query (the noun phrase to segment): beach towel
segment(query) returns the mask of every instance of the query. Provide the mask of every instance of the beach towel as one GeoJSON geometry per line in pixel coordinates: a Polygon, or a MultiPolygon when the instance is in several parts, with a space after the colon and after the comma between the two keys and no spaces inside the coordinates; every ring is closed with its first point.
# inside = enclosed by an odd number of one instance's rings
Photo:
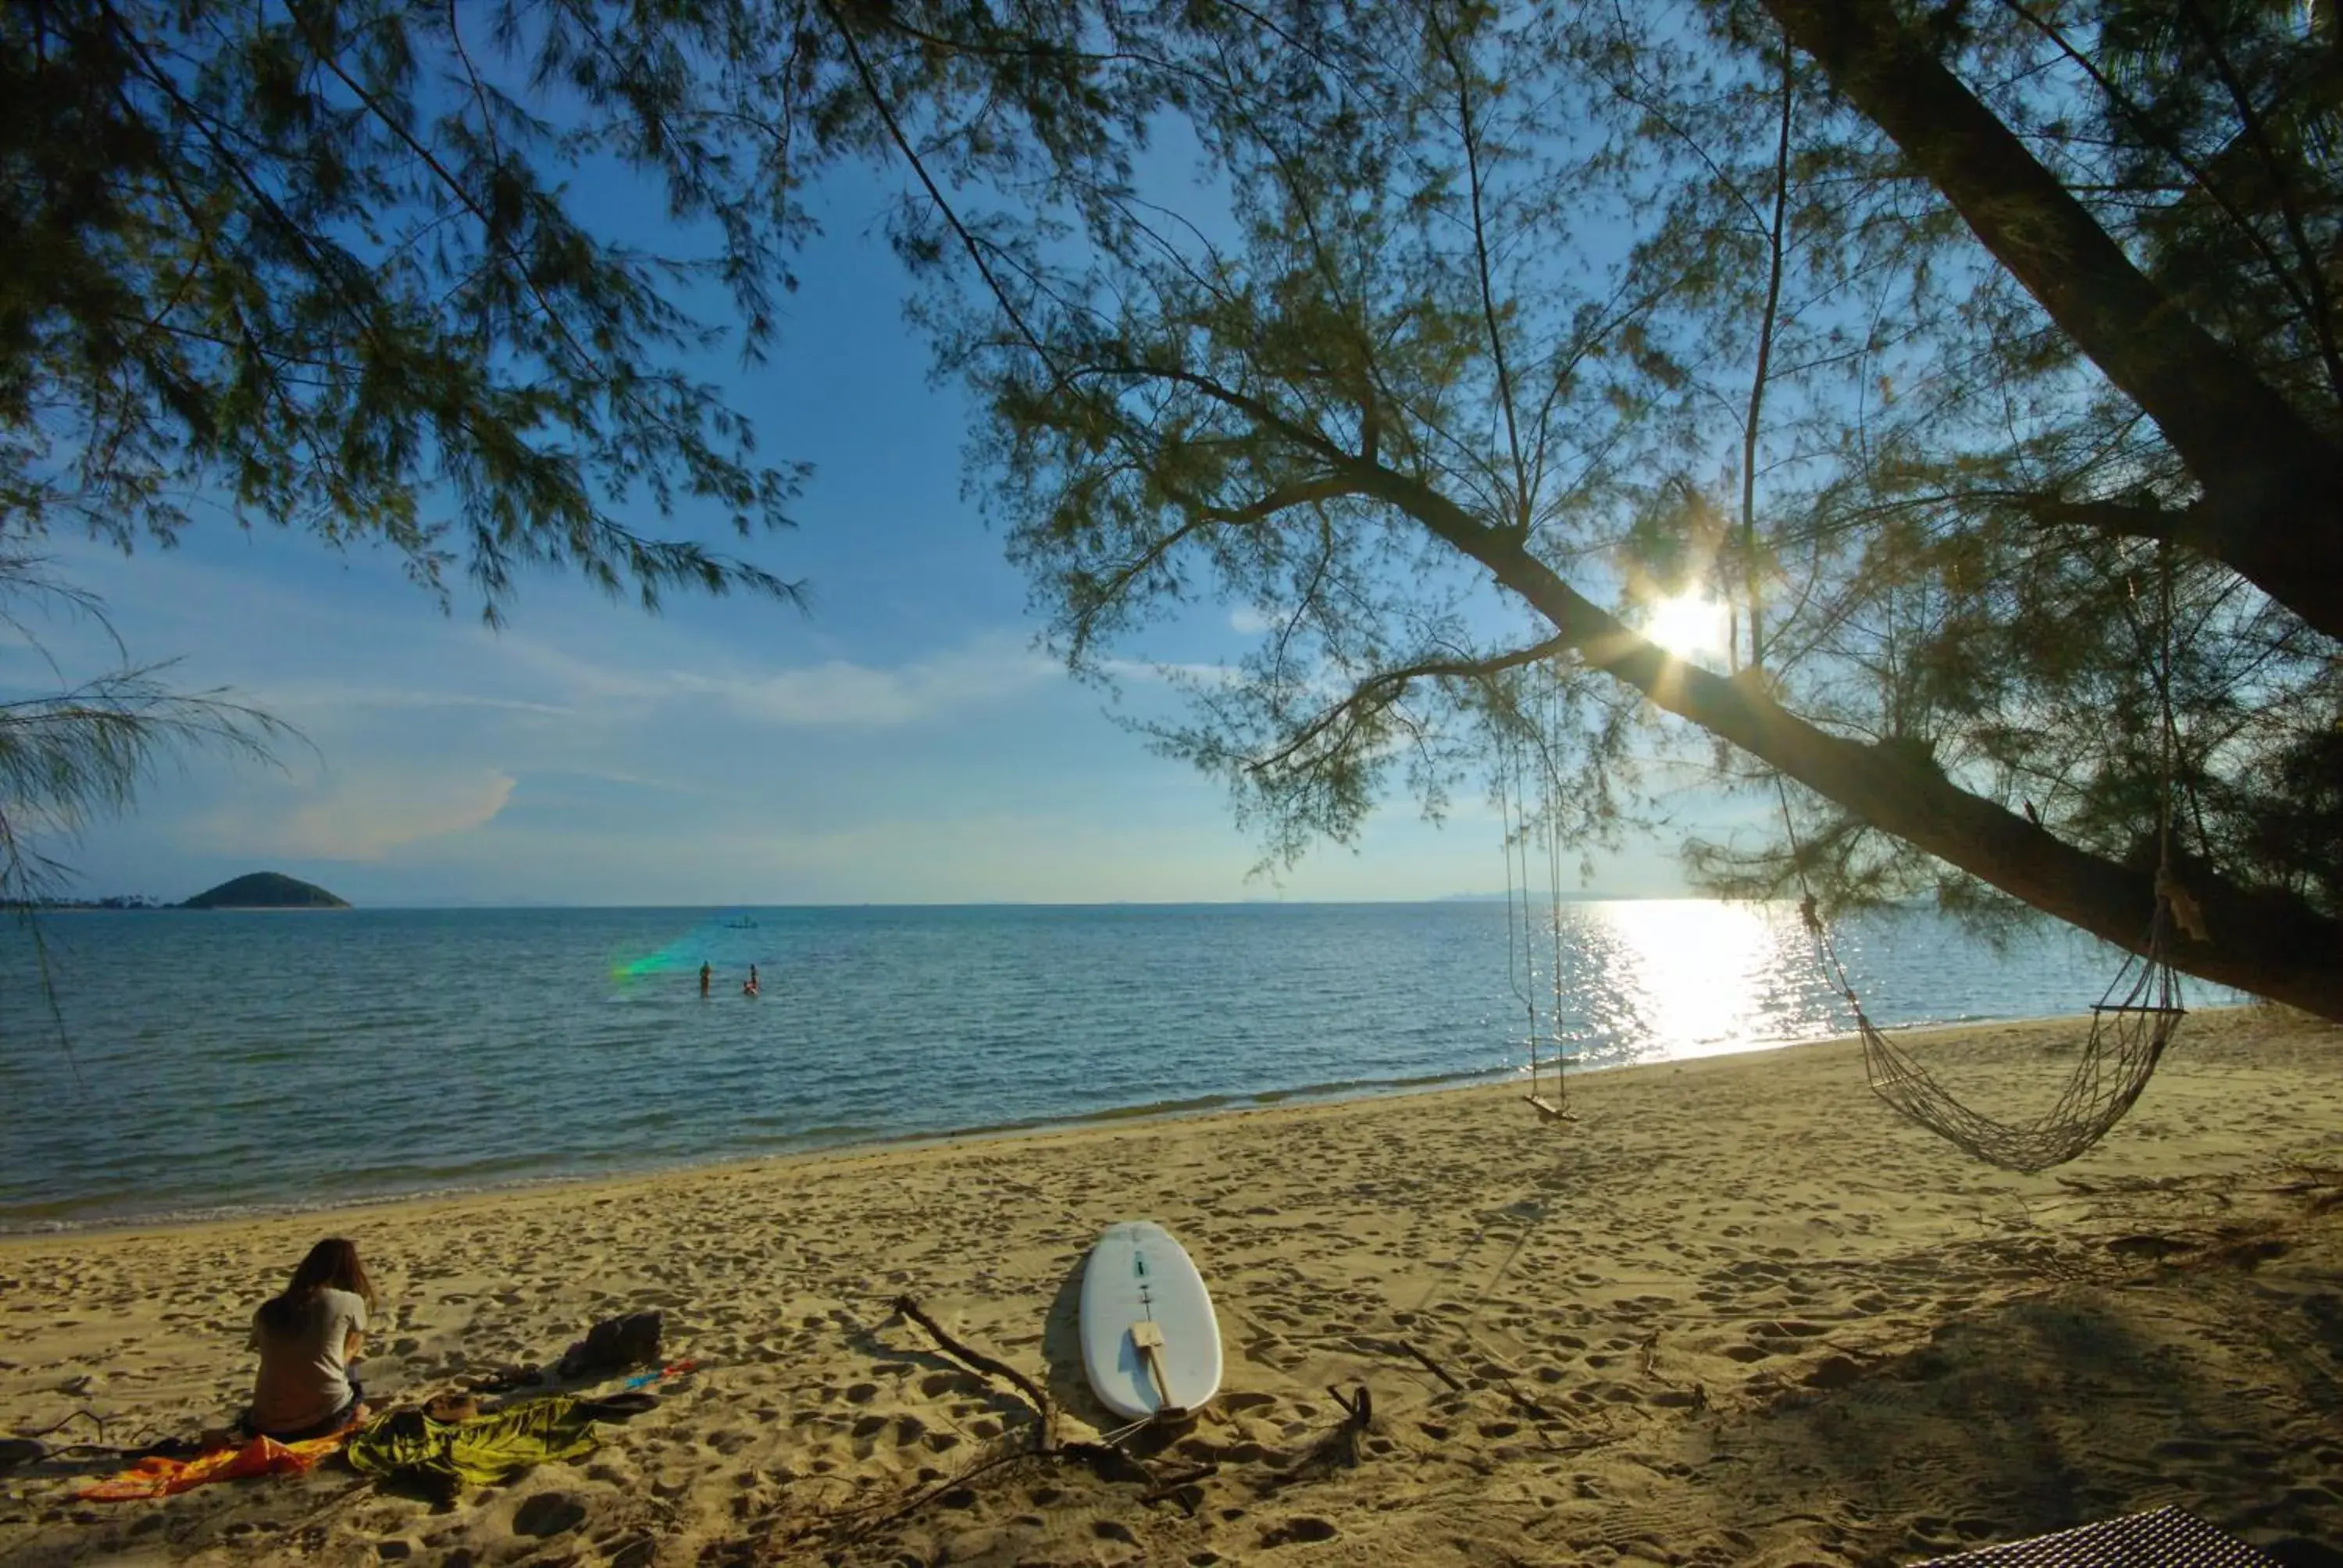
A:
{"type": "Polygon", "coordinates": [[[577,1457],[598,1446],[591,1415],[573,1398],[551,1397],[461,1422],[437,1422],[417,1409],[397,1412],[371,1422],[349,1440],[346,1454],[353,1467],[368,1475],[405,1480],[450,1496],[466,1484],[491,1484],[543,1462],[577,1457]]]}
{"type": "Polygon", "coordinates": [[[304,1473],[348,1442],[349,1432],[344,1432],[293,1443],[284,1443],[265,1436],[254,1438],[241,1446],[217,1449],[188,1461],[153,1456],[141,1460],[134,1468],[80,1490],[76,1496],[83,1501],[117,1501],[164,1497],[212,1483],[256,1476],[304,1473]]]}

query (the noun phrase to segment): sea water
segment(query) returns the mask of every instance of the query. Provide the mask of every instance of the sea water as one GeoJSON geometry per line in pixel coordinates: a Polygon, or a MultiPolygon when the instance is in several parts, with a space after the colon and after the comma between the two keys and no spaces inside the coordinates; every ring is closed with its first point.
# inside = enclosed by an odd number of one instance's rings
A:
{"type": "MultiPolygon", "coordinates": [[[[1530,1030],[1565,1041],[1577,1070],[1815,1039],[1850,1027],[1793,910],[1693,900],[1567,903],[1532,932],[1498,900],[1411,904],[55,913],[37,923],[49,984],[25,928],[0,927],[0,1231],[331,1203],[840,1146],[1497,1080],[1523,1071],[1530,1030]],[[754,963],[762,994],[741,994],[754,963]]],[[[2079,1012],[2099,998],[2121,955],[2063,929],[2030,932],[2001,952],[1931,913],[1865,918],[1839,929],[1836,946],[1875,1022],[1936,1023],[2079,1012]]]]}

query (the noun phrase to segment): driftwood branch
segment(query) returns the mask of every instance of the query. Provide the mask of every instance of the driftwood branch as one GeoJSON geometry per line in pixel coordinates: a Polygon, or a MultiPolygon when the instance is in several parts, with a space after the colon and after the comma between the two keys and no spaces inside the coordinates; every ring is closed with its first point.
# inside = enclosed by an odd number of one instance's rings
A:
{"type": "MultiPolygon", "coordinates": [[[[1557,1420],[1553,1412],[1513,1385],[1509,1375],[1501,1381],[1500,1391],[1517,1411],[1535,1421],[1548,1422],[1557,1420]]],[[[1467,1386],[1410,1341],[1401,1340],[1393,1342],[1456,1392],[1468,1392],[1467,1386]]]]}
{"type": "Polygon", "coordinates": [[[1218,1461],[1208,1461],[1174,1473],[1159,1478],[1140,1497],[1141,1503],[1151,1504],[1174,1498],[1186,1488],[1218,1473],[1220,1467],[1218,1461]]]}
{"type": "Polygon", "coordinates": [[[945,1478],[917,1493],[897,1506],[853,1526],[842,1538],[847,1542],[858,1542],[866,1539],[883,1527],[900,1521],[945,1493],[968,1485],[980,1476],[1001,1466],[1031,1457],[1026,1453],[1012,1452],[994,1455],[957,1474],[945,1478]]]}
{"type": "Polygon", "coordinates": [[[101,1443],[105,1443],[108,1437],[106,1421],[93,1411],[85,1407],[75,1410],[61,1420],[45,1428],[16,1432],[12,1436],[26,1440],[39,1439],[55,1433],[76,1420],[86,1420],[96,1428],[101,1443]]]}
{"type": "Polygon", "coordinates": [[[1367,1385],[1362,1382],[1354,1397],[1347,1396],[1338,1388],[1329,1384],[1328,1392],[1346,1413],[1346,1425],[1362,1431],[1371,1424],[1373,1418],[1372,1400],[1367,1385]]]}
{"type": "Polygon", "coordinates": [[[1397,1347],[1420,1363],[1453,1391],[1460,1392],[1467,1392],[1464,1384],[1410,1341],[1401,1340],[1394,1342],[1397,1347]]]}
{"type": "Polygon", "coordinates": [[[1517,1411],[1537,1422],[1552,1422],[1558,1419],[1554,1412],[1536,1400],[1520,1391],[1508,1376],[1502,1385],[1505,1396],[1517,1411]]]}
{"type": "Polygon", "coordinates": [[[1033,1452],[1047,1452],[1051,1445],[1051,1404],[1046,1393],[1021,1372],[995,1358],[964,1345],[939,1325],[911,1296],[898,1296],[893,1302],[894,1310],[921,1325],[946,1352],[984,1375],[1001,1378],[1013,1384],[1031,1402],[1038,1418],[1033,1452]]]}

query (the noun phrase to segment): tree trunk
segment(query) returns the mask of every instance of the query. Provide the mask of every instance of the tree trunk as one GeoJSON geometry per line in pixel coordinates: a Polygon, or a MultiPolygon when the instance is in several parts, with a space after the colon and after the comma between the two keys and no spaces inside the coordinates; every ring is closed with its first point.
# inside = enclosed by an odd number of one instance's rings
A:
{"type": "MultiPolygon", "coordinates": [[[[1720,677],[1677,660],[1614,621],[1581,652],[1588,662],[1634,687],[1655,704],[1742,748],[1864,819],[2042,911],[2131,951],[2140,950],[2156,906],[2153,877],[2079,849],[2015,813],[1956,786],[1939,771],[1909,755],[1831,735],[1781,708],[1753,685],[1720,677]]],[[[2202,910],[2209,940],[2168,932],[2166,952],[2174,967],[2197,976],[2343,1021],[2343,927],[2296,900],[2260,895],[2202,875],[2187,886],[2202,910]]],[[[1590,611],[1612,619],[1539,564],[1523,558],[1536,571],[1516,588],[1543,609],[1562,595],[1576,603],[1553,606],[1579,621],[1590,611]]]]}
{"type": "MultiPolygon", "coordinates": [[[[2130,951],[2139,951],[2157,908],[2153,877],[2069,845],[2016,814],[1959,788],[1937,770],[1899,752],[1831,735],[1777,705],[1750,680],[1725,678],[1676,659],[1579,593],[1512,535],[1486,527],[1432,487],[1390,470],[1362,467],[1361,488],[1402,508],[1437,537],[1491,570],[1499,584],[1542,613],[1587,663],[1629,685],[1654,704],[1743,749],[1866,821],[2038,910],[2130,951]]],[[[2182,971],[2343,1022],[2343,925],[2295,900],[2246,890],[2207,873],[2187,885],[2203,914],[2208,940],[2169,932],[2165,956],[2182,971]]]]}
{"type": "Polygon", "coordinates": [[[2102,371],[2155,422],[2204,490],[2203,532],[2191,539],[2313,627],[2343,641],[2343,455],[2237,353],[2197,325],[2137,267],[2089,213],[1897,16],[1888,0],[1765,0],[1792,42],[1815,58],[1835,87],[1897,144],[1909,161],[1948,199],[1985,246],[2102,371]]]}

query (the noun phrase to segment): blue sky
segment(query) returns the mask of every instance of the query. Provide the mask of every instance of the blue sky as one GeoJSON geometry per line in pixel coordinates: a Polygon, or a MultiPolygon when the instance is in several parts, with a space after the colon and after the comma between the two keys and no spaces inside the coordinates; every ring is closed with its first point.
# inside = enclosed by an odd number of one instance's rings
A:
{"type": "MultiPolygon", "coordinates": [[[[183,688],[222,689],[298,728],[278,767],[202,758],[164,767],[130,815],[60,850],[85,892],[185,897],[226,877],[267,868],[317,881],[357,902],[669,904],[1417,899],[1503,886],[1495,820],[1476,799],[1459,799],[1443,828],[1395,799],[1356,849],[1325,848],[1274,883],[1246,878],[1258,849],[1232,823],[1221,785],[1148,750],[1039,649],[1022,582],[960,488],[964,409],[957,393],[930,385],[927,351],[900,318],[901,275],[875,230],[884,188],[867,178],[833,183],[826,236],[800,262],[802,282],[766,367],[710,366],[757,424],[762,451],[817,464],[791,533],[754,541],[744,553],[814,590],[810,618],[769,603],[678,596],[657,618],[551,575],[526,579],[502,631],[486,630],[461,593],[447,617],[380,551],[332,552],[305,535],[197,527],[179,548],[126,557],[80,538],[50,542],[61,574],[102,596],[134,662],[175,658],[183,688]]],[[[1606,860],[1594,885],[1621,895],[1681,891],[1666,844],[1606,860]]],[[[1242,621],[1221,608],[1180,631],[1180,658],[1233,656],[1242,621]]],[[[86,627],[38,627],[69,674],[94,674],[108,652],[86,627]]],[[[0,644],[0,682],[25,691],[45,673],[23,649],[0,644]]],[[[1141,709],[1163,696],[1141,678],[1128,698],[1141,709]]]]}

